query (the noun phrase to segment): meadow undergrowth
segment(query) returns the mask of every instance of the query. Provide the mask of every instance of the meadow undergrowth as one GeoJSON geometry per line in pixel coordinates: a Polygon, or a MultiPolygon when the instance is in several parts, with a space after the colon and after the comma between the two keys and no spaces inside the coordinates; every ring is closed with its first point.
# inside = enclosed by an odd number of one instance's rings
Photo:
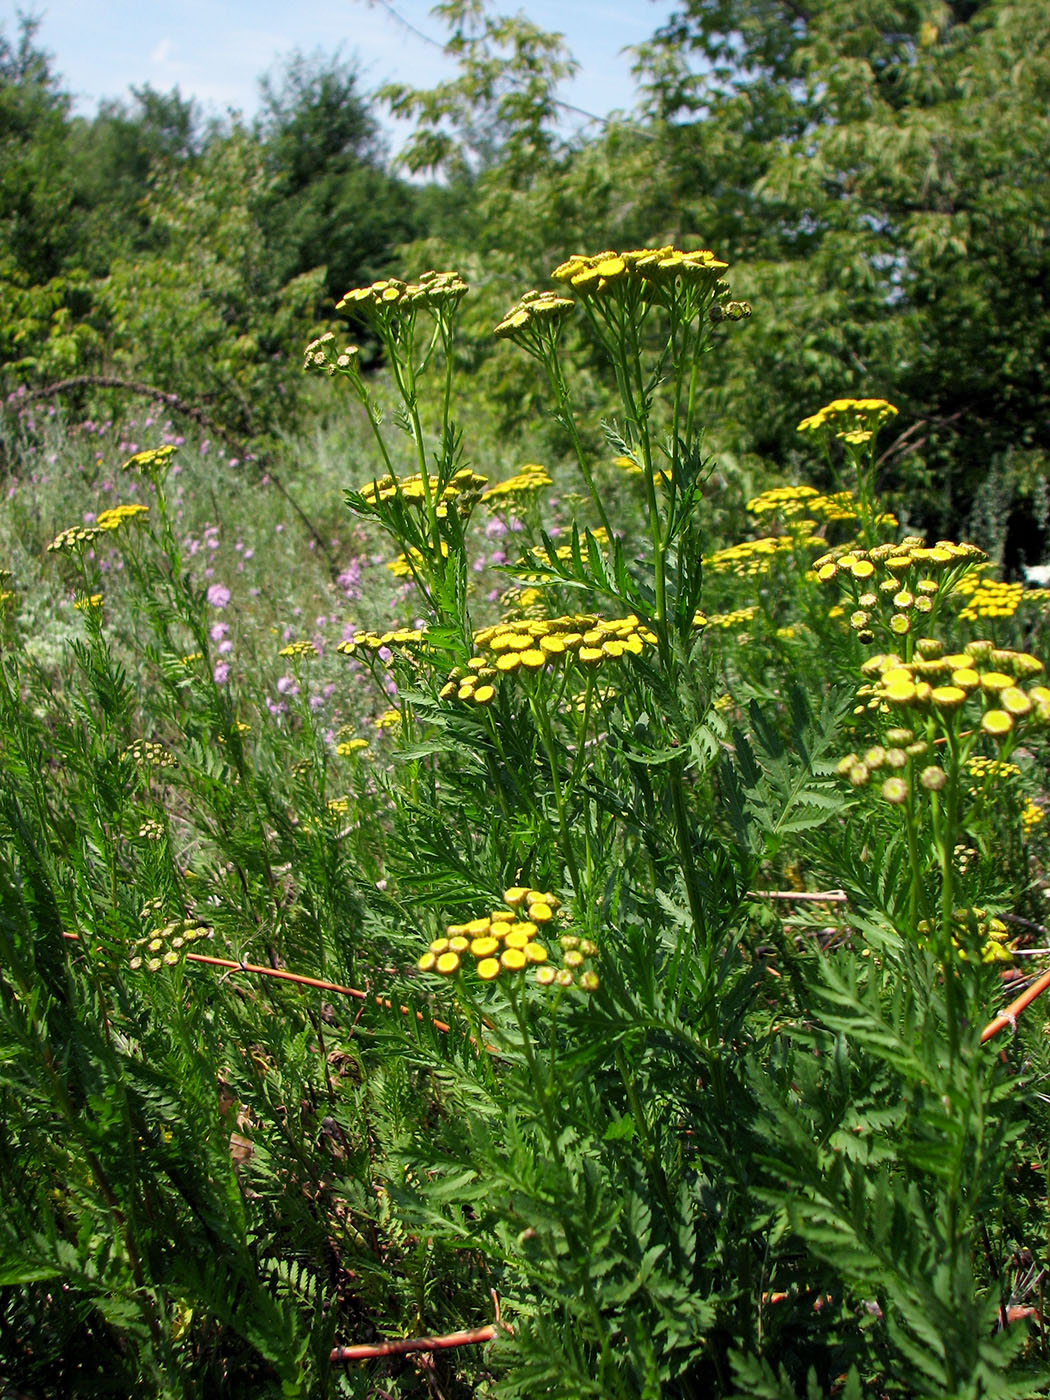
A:
{"type": "Polygon", "coordinates": [[[123,472],[62,424],[28,425],[11,491],[0,661],[0,1181],[0,1378],[13,1394],[566,1397],[1024,1396],[1045,1393],[1047,1063],[1038,1004],[998,1040],[985,1033],[1012,978],[1034,970],[1045,932],[1046,594],[998,581],[979,545],[910,535],[879,489],[878,434],[897,412],[881,399],[837,399],[800,422],[831,489],[779,480],[735,510],[697,417],[706,357],[751,316],[714,254],[662,248],[570,257],[501,319],[495,335],[536,361],[566,459],[547,467],[488,441],[480,452],[457,408],[456,318],[468,286],[451,271],[352,289],[339,307],[383,345],[385,375],[364,374],[356,345],[327,333],[306,348],[306,365],[352,421],[341,519],[297,478],[333,557],[323,561],[260,486],[238,507],[230,460],[211,473],[202,442],[126,440],[123,472]],[[600,428],[583,420],[559,331],[578,316],[607,362],[620,407],[600,428]],[[341,1345],[456,1333],[496,1322],[486,1342],[345,1361],[341,1345]],[[32,455],[42,426],[56,492],[32,455]]]}

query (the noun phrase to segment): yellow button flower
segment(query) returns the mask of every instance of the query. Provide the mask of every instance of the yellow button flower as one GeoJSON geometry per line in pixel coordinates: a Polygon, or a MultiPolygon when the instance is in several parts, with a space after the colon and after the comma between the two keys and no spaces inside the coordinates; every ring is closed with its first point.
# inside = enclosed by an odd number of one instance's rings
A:
{"type": "Polygon", "coordinates": [[[1004,736],[1010,732],[1013,726],[1013,717],[1003,709],[993,709],[986,711],[982,718],[981,727],[984,732],[996,737],[1004,736]]]}

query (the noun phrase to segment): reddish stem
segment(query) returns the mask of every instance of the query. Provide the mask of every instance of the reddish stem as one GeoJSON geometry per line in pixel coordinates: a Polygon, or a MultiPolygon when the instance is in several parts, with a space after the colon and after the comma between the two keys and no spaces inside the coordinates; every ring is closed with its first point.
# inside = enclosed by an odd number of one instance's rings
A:
{"type": "Polygon", "coordinates": [[[1038,978],[999,1015],[984,1028],[981,1035],[981,1044],[985,1043],[1008,1026],[1016,1030],[1016,1017],[1050,986],[1050,969],[1038,978]]]}
{"type": "Polygon", "coordinates": [[[419,1352],[428,1352],[487,1342],[494,1339],[498,1329],[494,1324],[444,1335],[346,1346],[333,1348],[329,1358],[331,1362],[344,1362],[373,1359],[419,1352]]]}

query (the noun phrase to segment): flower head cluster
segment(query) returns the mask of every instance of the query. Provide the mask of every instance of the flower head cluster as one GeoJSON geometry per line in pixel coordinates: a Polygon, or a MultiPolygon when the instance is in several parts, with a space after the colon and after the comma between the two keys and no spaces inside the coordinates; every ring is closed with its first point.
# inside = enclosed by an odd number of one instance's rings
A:
{"type": "Polygon", "coordinates": [[[402,722],[402,717],[399,710],[390,708],[386,710],[375,719],[374,723],[376,728],[380,732],[398,727],[402,722]]]}
{"type": "MultiPolygon", "coordinates": [[[[955,930],[952,937],[952,944],[960,961],[968,961],[976,955],[984,964],[1012,961],[1012,949],[1009,943],[1009,932],[1005,923],[998,917],[989,915],[986,910],[979,908],[953,910],[953,923],[955,930]]],[[[928,942],[934,931],[928,921],[922,920],[918,925],[918,933],[928,942]]]]}
{"type": "Polygon", "coordinates": [[[693,621],[696,627],[712,627],[727,631],[746,626],[753,621],[758,610],[757,605],[750,605],[724,613],[707,615],[701,612],[695,613],[693,621]]]}
{"type": "MultiPolygon", "coordinates": [[[[916,740],[914,732],[906,728],[896,728],[887,733],[887,744],[875,744],[862,754],[850,752],[838,763],[837,770],[840,777],[846,778],[853,787],[858,788],[873,780],[880,781],[882,796],[892,803],[903,802],[908,797],[909,787],[905,774],[910,760],[927,755],[929,750],[925,740],[916,740]]],[[[942,770],[931,766],[923,770],[919,783],[928,790],[939,790],[943,785],[944,775],[942,770]]]]}
{"type": "Polygon", "coordinates": [[[988,786],[996,787],[1007,780],[1020,776],[1020,768],[1015,764],[1002,760],[974,754],[968,760],[966,766],[967,773],[974,781],[969,790],[972,796],[978,796],[981,788],[988,786]]]}
{"type": "Polygon", "coordinates": [[[427,643],[427,634],[425,630],[402,628],[381,633],[368,631],[359,631],[350,639],[339,644],[337,650],[344,655],[353,655],[358,652],[370,652],[374,654],[385,648],[391,651],[399,651],[405,654],[415,654],[424,649],[427,643]]]}
{"type": "Polygon", "coordinates": [[[100,593],[89,594],[83,594],[77,597],[74,601],[73,605],[76,610],[86,612],[92,612],[102,607],[103,603],[103,595],[100,593]]]}
{"type": "Polygon", "coordinates": [[[1021,824],[1024,835],[1028,835],[1045,821],[1045,811],[1028,797],[1021,812],[1021,824]]]}
{"type": "Polygon", "coordinates": [[[387,475],[361,488],[358,496],[368,505],[373,507],[395,499],[414,505],[424,505],[429,490],[431,497],[437,496],[436,513],[439,518],[447,517],[447,502],[455,500],[462,514],[468,512],[480,498],[488,483],[487,479],[468,468],[456,471],[438,495],[435,482],[424,482],[420,474],[399,478],[387,475]]]}
{"type": "Polygon", "coordinates": [[[331,332],[327,332],[309,343],[304,352],[304,370],[320,369],[331,377],[340,372],[353,375],[359,372],[360,350],[357,345],[347,345],[337,352],[335,348],[335,335],[331,332]]]}
{"type": "Polygon", "coordinates": [[[852,598],[854,608],[848,621],[863,642],[872,642],[879,628],[899,639],[912,633],[917,618],[930,617],[940,600],[953,590],[965,573],[988,557],[976,546],[943,541],[928,547],[919,536],[908,537],[896,544],[882,544],[866,550],[844,545],[817,559],[813,566],[818,583],[834,584],[852,598]]]}
{"type": "Polygon", "coordinates": [[[279,657],[294,658],[319,655],[317,646],[312,640],[301,640],[290,643],[281,648],[278,653],[279,657]]]}
{"type": "MultiPolygon", "coordinates": [[[[571,543],[555,547],[553,559],[545,546],[537,546],[531,551],[531,555],[541,564],[548,565],[555,561],[562,563],[567,563],[573,558],[573,548],[571,543]]],[[[600,546],[606,546],[609,541],[608,533],[603,525],[580,533],[580,549],[586,553],[588,537],[600,546]]],[[[528,574],[522,575],[527,578],[528,574]]]]}
{"type": "Polygon", "coordinates": [[[188,920],[178,920],[154,929],[144,937],[137,940],[132,946],[139,950],[130,958],[129,966],[133,971],[144,967],[151,972],[159,971],[163,965],[172,966],[178,963],[193,942],[212,937],[212,929],[196,921],[188,920]]]}
{"type": "Polygon", "coordinates": [[[640,286],[650,294],[678,284],[706,291],[721,291],[725,289],[720,276],[729,266],[708,250],[683,252],[669,245],[662,247],[619,252],[607,251],[592,255],[574,255],[553,270],[552,279],[567,285],[582,297],[601,297],[621,287],[640,286]]]}
{"type": "Polygon", "coordinates": [[[711,573],[731,573],[744,578],[755,578],[767,574],[778,556],[789,554],[800,548],[822,548],[825,543],[824,539],[811,533],[815,523],[811,520],[800,520],[794,523],[799,527],[795,533],[741,542],[704,557],[703,568],[711,573]]]}
{"type": "MultiPolygon", "coordinates": [[[[423,555],[419,549],[412,547],[405,553],[388,562],[385,567],[396,577],[410,580],[423,565],[423,555]]],[[[440,541],[440,555],[446,559],[449,555],[449,546],[447,541],[440,541]]]]}
{"type": "Polygon", "coordinates": [[[1003,740],[1024,719],[1050,724],[1050,688],[1040,685],[1024,688],[1023,683],[1042,674],[1043,663],[1028,653],[994,648],[990,641],[971,641],[960,653],[940,654],[939,644],[928,641],[922,650],[926,653],[906,664],[895,653],[871,657],[861,669],[873,681],[858,693],[867,698],[866,708],[891,713],[917,710],[946,723],[958,712],[966,711],[964,718],[994,740],[1003,740]]]}
{"type": "Polygon", "coordinates": [[[142,739],[135,739],[124,752],[124,757],[129,758],[141,767],[169,768],[175,766],[175,756],[160,743],[142,739]]]}
{"type": "Polygon", "coordinates": [[[513,585],[501,593],[499,599],[500,610],[506,620],[525,618],[542,619],[546,606],[546,596],[543,589],[532,585],[521,587],[513,585]]]}
{"type": "Polygon", "coordinates": [[[482,501],[487,505],[516,498],[532,496],[539,491],[548,488],[552,485],[552,481],[544,466],[529,463],[524,465],[518,473],[505,481],[490,486],[483,492],[482,501]]]}
{"type": "Polygon", "coordinates": [[[470,954],[476,974],[483,982],[535,968],[535,979],[542,985],[572,986],[576,980],[585,991],[597,989],[598,976],[584,968],[587,961],[598,953],[594,943],[569,933],[559,937],[562,966],[557,969],[549,963],[550,951],[543,937],[553,931],[561,903],[552,893],[521,886],[504,891],[504,907],[465,923],[448,925],[445,936],[433,941],[417,963],[419,970],[449,977],[460,970],[464,957],[470,954]]]}
{"type": "Polygon", "coordinates": [[[94,543],[101,533],[100,529],[96,525],[70,527],[60,532],[47,546],[48,552],[65,552],[76,553],[94,543]]]}
{"type": "Polygon", "coordinates": [[[470,289],[457,272],[428,271],[420,276],[418,282],[410,283],[394,278],[378,280],[366,287],[350,289],[337,304],[336,310],[356,313],[362,320],[375,321],[388,317],[391,311],[421,307],[440,310],[454,307],[470,289]]]}
{"type": "Polygon", "coordinates": [[[339,740],[336,745],[336,753],[341,757],[347,757],[357,752],[365,750],[369,747],[369,739],[358,736],[339,740]]]}
{"type": "Polygon", "coordinates": [[[960,621],[976,621],[983,618],[1008,618],[1013,616],[1027,593],[1038,598],[1046,597],[1043,590],[1026,590],[1022,583],[1011,583],[970,576],[961,581],[958,591],[966,597],[967,601],[959,615],[960,621]]]}
{"type": "Polygon", "coordinates": [[[898,415],[897,408],[883,399],[843,399],[834,400],[799,423],[797,431],[806,434],[821,434],[825,432],[853,447],[868,444],[885,423],[898,415]]]}
{"type": "Polygon", "coordinates": [[[95,524],[98,530],[105,532],[110,532],[120,529],[124,524],[148,514],[149,507],[144,504],[123,504],[101,511],[96,518],[95,524]]]}
{"type": "Polygon", "coordinates": [[[466,669],[457,667],[440,693],[442,699],[452,699],[482,705],[490,703],[495,695],[493,680],[516,671],[537,673],[571,661],[591,670],[629,656],[638,656],[657,643],[657,636],[634,615],[605,621],[590,613],[548,618],[495,624],[475,632],[474,639],[477,654],[468,661],[466,669]]]}
{"type": "Polygon", "coordinates": [[[136,453],[124,462],[121,469],[125,471],[138,471],[150,478],[157,479],[165,474],[177,449],[176,445],[166,444],[161,446],[140,451],[136,453]]]}
{"type": "MultiPolygon", "coordinates": [[[[622,454],[612,459],[612,464],[620,469],[627,475],[635,477],[644,477],[646,473],[646,468],[634,455],[622,454]]],[[[661,466],[654,466],[652,473],[654,483],[667,491],[671,488],[674,478],[673,466],[669,461],[661,466]]]]}
{"type": "Polygon", "coordinates": [[[539,337],[556,333],[563,319],[571,313],[574,305],[572,301],[553,292],[532,290],[524,294],[495,327],[493,332],[497,337],[514,341],[527,347],[539,337]]]}

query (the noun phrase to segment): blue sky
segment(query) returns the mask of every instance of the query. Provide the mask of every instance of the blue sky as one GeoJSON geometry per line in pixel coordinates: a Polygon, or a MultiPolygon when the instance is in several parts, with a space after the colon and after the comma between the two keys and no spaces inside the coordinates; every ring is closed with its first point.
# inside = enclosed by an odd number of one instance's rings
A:
{"type": "MultiPolygon", "coordinates": [[[[313,0],[293,4],[283,0],[19,0],[0,0],[0,26],[10,39],[16,33],[18,9],[26,9],[42,18],[37,41],[52,54],[65,89],[75,95],[77,111],[90,115],[99,99],[126,95],[129,85],[149,84],[165,92],[177,85],[185,96],[195,96],[207,112],[221,115],[231,107],[250,117],[257,108],[258,77],[294,50],[336,52],[359,60],[365,90],[391,80],[425,87],[452,73],[438,48],[412,33],[413,28],[441,42],[446,33],[430,12],[430,0],[313,0]]],[[[620,50],[647,38],[676,7],[672,0],[493,0],[496,12],[521,12],[542,28],[563,32],[581,70],[561,94],[566,101],[601,115],[633,107],[634,91],[629,57],[620,50]]]]}

